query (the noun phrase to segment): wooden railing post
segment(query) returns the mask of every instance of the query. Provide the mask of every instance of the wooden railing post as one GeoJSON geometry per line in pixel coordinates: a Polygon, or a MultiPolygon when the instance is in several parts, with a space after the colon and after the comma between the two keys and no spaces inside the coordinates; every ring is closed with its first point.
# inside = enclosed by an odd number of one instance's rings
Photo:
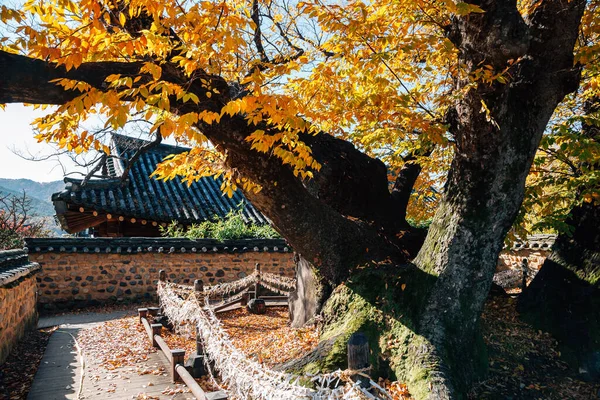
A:
{"type": "Polygon", "coordinates": [[[203,282],[203,281],[199,279],[194,281],[194,290],[198,295],[198,293],[202,293],[204,291],[203,282]]]}
{"type": "MultiPolygon", "coordinates": [[[[348,369],[353,370],[359,370],[367,368],[370,366],[369,359],[369,345],[367,337],[362,332],[358,332],[351,335],[348,342],[347,347],[348,369]]],[[[359,375],[355,375],[351,377],[356,381],[359,381],[362,387],[369,387],[369,380],[359,375]]]]}
{"type": "Polygon", "coordinates": [[[241,300],[240,304],[243,306],[246,306],[248,303],[250,295],[249,292],[246,292],[242,294],[241,300]]]}
{"type": "Polygon", "coordinates": [[[152,334],[152,343],[153,347],[158,348],[159,346],[157,342],[156,341],[155,336],[158,335],[160,336],[162,325],[160,324],[151,324],[152,334]]]}
{"type": "Polygon", "coordinates": [[[139,318],[139,322],[142,323],[142,318],[146,318],[148,313],[148,309],[146,308],[139,308],[138,311],[139,318]]]}
{"type": "Polygon", "coordinates": [[[159,281],[164,282],[166,282],[166,278],[167,278],[165,270],[159,270],[159,281]]]}
{"type": "Polygon", "coordinates": [[[257,280],[255,284],[255,299],[257,299],[259,295],[260,279],[260,265],[261,264],[257,263],[255,265],[255,270],[257,274],[257,280]]]}
{"type": "Polygon", "coordinates": [[[204,353],[204,346],[203,346],[201,334],[198,325],[196,325],[196,354],[199,355],[203,355],[204,353]]]}
{"type": "Polygon", "coordinates": [[[181,349],[171,349],[171,375],[173,383],[177,382],[181,382],[182,380],[176,370],[177,365],[184,365],[185,350],[181,349]]]}
{"type": "Polygon", "coordinates": [[[207,374],[204,365],[204,351],[201,334],[198,325],[196,325],[196,354],[190,355],[186,362],[185,367],[194,378],[199,378],[207,374]]]}
{"type": "Polygon", "coordinates": [[[521,265],[522,275],[522,279],[521,288],[523,292],[526,288],[527,286],[527,282],[528,270],[529,270],[528,265],[528,260],[527,258],[523,258],[521,265]]]}

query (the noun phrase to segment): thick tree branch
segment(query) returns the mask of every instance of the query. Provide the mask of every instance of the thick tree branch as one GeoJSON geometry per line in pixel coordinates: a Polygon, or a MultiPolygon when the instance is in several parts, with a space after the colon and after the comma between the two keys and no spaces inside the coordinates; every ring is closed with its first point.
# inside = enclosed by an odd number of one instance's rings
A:
{"type": "Polygon", "coordinates": [[[339,283],[345,279],[354,267],[369,261],[381,261],[392,258],[398,261],[406,260],[406,255],[369,227],[345,218],[336,210],[311,194],[299,179],[294,176],[291,170],[275,157],[261,156],[251,149],[245,138],[248,130],[246,121],[242,117],[223,118],[218,126],[213,125],[201,127],[203,131],[209,139],[219,147],[227,150],[227,165],[262,186],[261,192],[246,191],[245,195],[257,208],[271,219],[275,226],[286,238],[295,249],[317,266],[325,278],[332,283],[339,283]]]}
{"type": "MultiPolygon", "coordinates": [[[[405,219],[408,205],[414,186],[421,172],[422,168],[420,164],[415,162],[417,154],[411,154],[403,159],[405,163],[399,172],[394,183],[391,194],[394,208],[401,214],[401,218],[405,219]]],[[[422,156],[429,157],[433,151],[432,149],[428,149],[423,152],[422,156]]]]}
{"type": "Polygon", "coordinates": [[[392,228],[399,222],[402,227],[404,222],[401,218],[401,211],[395,210],[388,187],[387,168],[380,160],[372,158],[358,150],[355,146],[344,140],[325,134],[311,135],[305,134],[300,137],[311,148],[313,156],[322,164],[322,168],[312,180],[305,182],[312,194],[344,215],[360,219],[379,227],[386,227],[391,231],[400,227],[392,228]]]}
{"type": "MultiPolygon", "coordinates": [[[[389,242],[376,233],[382,224],[392,224],[397,222],[388,189],[386,168],[381,162],[358,151],[352,144],[325,134],[303,137],[313,150],[315,158],[324,165],[323,171],[314,181],[321,187],[314,196],[293,173],[277,159],[254,151],[245,139],[253,130],[241,116],[231,118],[224,116],[219,124],[205,125],[200,127],[209,139],[228,155],[227,162],[230,167],[264,187],[259,194],[247,193],[250,200],[270,218],[296,249],[322,268],[326,277],[334,283],[346,277],[353,265],[391,255],[399,261],[406,259],[402,252],[387,249],[389,242]],[[343,214],[369,222],[365,224],[346,219],[343,214]],[[348,243],[363,243],[349,252],[348,243]]],[[[73,99],[78,93],[67,91],[50,81],[54,79],[65,78],[83,81],[100,90],[106,90],[105,78],[110,74],[138,75],[142,62],[104,62],[84,63],[78,68],[67,72],[64,68],[43,61],[0,51],[0,65],[6,78],[0,82],[0,103],[23,102],[39,104],[62,104],[73,99]]],[[[161,79],[182,85],[200,98],[200,103],[171,101],[172,112],[178,113],[207,110],[219,112],[229,99],[227,83],[219,77],[204,75],[222,94],[205,97],[206,89],[199,79],[188,80],[176,67],[165,62],[161,79]]]]}
{"type": "Polygon", "coordinates": [[[156,131],[154,140],[145,144],[135,151],[132,157],[128,160],[126,160],[126,166],[121,176],[121,180],[124,181],[128,178],[129,172],[133,166],[142,155],[151,149],[158,146],[162,141],[162,135],[156,131]]]}
{"type": "MultiPolygon", "coordinates": [[[[0,81],[0,103],[60,104],[64,104],[81,94],[76,91],[66,91],[59,85],[50,81],[63,78],[86,82],[98,90],[107,90],[108,86],[105,80],[109,75],[116,74],[124,76],[138,76],[144,62],[114,62],[108,61],[83,63],[78,68],[68,71],[62,66],[16,54],[0,51],[0,68],[3,72],[3,77],[0,81]]],[[[192,102],[182,103],[172,102],[178,106],[175,111],[181,113],[192,111],[199,112],[205,110],[220,112],[223,104],[227,102],[229,92],[227,83],[220,77],[197,71],[191,79],[186,77],[176,66],[167,63],[162,65],[162,80],[183,86],[190,92],[195,93],[201,101],[197,106],[192,102]],[[211,93],[211,98],[206,96],[207,90],[206,85],[202,84],[201,79],[208,81],[211,87],[219,90],[220,94],[211,93]]],[[[141,79],[136,85],[147,83],[148,80],[141,79]]]]}
{"type": "MultiPolygon", "coordinates": [[[[407,228],[403,218],[405,211],[394,205],[389,193],[386,168],[381,161],[370,157],[359,151],[350,143],[326,134],[313,135],[305,134],[300,137],[310,146],[316,159],[323,165],[322,171],[308,185],[315,196],[344,215],[360,219],[394,233],[401,229],[407,228]]],[[[75,98],[80,93],[73,91],[66,91],[60,86],[49,81],[60,78],[65,78],[83,81],[100,90],[107,90],[106,77],[112,74],[119,74],[123,76],[136,76],[143,62],[104,62],[84,63],[79,68],[66,71],[63,67],[27,57],[0,51],[0,67],[7,79],[0,81],[0,103],[21,102],[39,104],[62,104],[75,98]]],[[[197,112],[204,110],[219,112],[229,99],[229,90],[226,82],[219,77],[198,72],[191,81],[174,66],[167,63],[162,65],[163,73],[161,79],[184,86],[188,91],[196,94],[201,101],[197,105],[192,102],[182,103],[175,100],[171,102],[174,113],[197,112]],[[212,87],[219,89],[219,95],[206,96],[207,88],[200,83],[200,78],[210,80],[212,87]]],[[[249,135],[252,130],[248,128],[245,134],[249,135]]]]}

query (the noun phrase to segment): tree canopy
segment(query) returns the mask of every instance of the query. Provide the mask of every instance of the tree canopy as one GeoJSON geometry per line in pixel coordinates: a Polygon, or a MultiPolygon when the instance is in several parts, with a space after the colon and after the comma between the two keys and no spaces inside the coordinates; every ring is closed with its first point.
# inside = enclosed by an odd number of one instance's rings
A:
{"type": "Polygon", "coordinates": [[[51,141],[76,152],[110,150],[85,124],[101,116],[107,129],[126,129],[129,124],[144,120],[156,141],[172,136],[193,149],[168,159],[154,172],[159,178],[192,180],[208,175],[223,174],[225,193],[238,185],[252,203],[273,221],[275,228],[316,268],[323,303],[331,294],[324,336],[346,337],[352,329],[368,329],[396,375],[406,381],[416,398],[450,398],[462,394],[480,360],[477,323],[504,238],[516,219],[525,194],[525,182],[541,141],[542,145],[531,174],[527,205],[524,227],[560,226],[573,203],[598,200],[596,163],[598,143],[578,136],[582,125],[598,124],[598,109],[587,105],[598,96],[599,15],[597,0],[372,1],[322,2],[261,1],[31,0],[19,8],[0,8],[4,31],[0,63],[7,79],[0,81],[0,103],[18,102],[57,106],[35,122],[39,140],[51,141]],[[427,233],[408,224],[407,219],[421,221],[433,217],[427,233]],[[351,312],[357,307],[364,311],[359,317],[351,312]]]}
{"type": "MultiPolygon", "coordinates": [[[[425,171],[418,179],[409,209],[411,218],[419,222],[431,218],[437,198],[436,192],[443,184],[453,152],[453,138],[448,133],[448,108],[470,85],[457,90],[456,79],[468,79],[472,83],[508,83],[519,58],[511,59],[502,69],[483,62],[470,72],[459,64],[457,49],[446,34],[452,18],[483,12],[480,6],[465,2],[393,1],[330,3],[319,1],[294,2],[258,1],[243,2],[147,1],[26,1],[21,9],[2,6],[1,17],[4,25],[3,51],[25,54],[64,66],[67,72],[89,62],[137,63],[134,69],[107,71],[101,88],[74,77],[57,78],[56,83],[67,89],[69,101],[35,122],[39,138],[79,153],[93,149],[109,152],[107,144],[95,138],[86,121],[100,115],[105,126],[118,131],[141,119],[149,121],[147,132],[171,136],[194,149],[168,161],[156,172],[160,177],[190,180],[219,173],[227,177],[226,193],[237,185],[258,191],[262,185],[224,162],[223,155],[202,130],[201,124],[216,125],[223,116],[242,115],[252,130],[246,138],[256,152],[272,154],[293,168],[293,173],[307,179],[322,167],[301,135],[324,132],[350,141],[361,150],[385,163],[392,178],[407,163],[418,163],[425,171]],[[190,85],[202,87],[200,96],[190,89],[190,85]],[[176,80],[166,70],[177,68],[176,80]],[[273,129],[260,129],[266,120],[273,129]]],[[[529,198],[537,204],[527,208],[537,216],[528,226],[541,222],[543,227],[558,227],[573,200],[556,185],[583,185],[595,176],[570,176],[561,169],[567,158],[599,156],[597,148],[568,136],[580,121],[582,103],[599,91],[597,2],[590,2],[584,17],[574,60],[583,67],[583,85],[557,112],[532,173],[529,198]]],[[[538,5],[524,1],[518,3],[521,14],[530,15],[538,5]]],[[[490,114],[485,103],[481,103],[481,112],[490,114]]]]}

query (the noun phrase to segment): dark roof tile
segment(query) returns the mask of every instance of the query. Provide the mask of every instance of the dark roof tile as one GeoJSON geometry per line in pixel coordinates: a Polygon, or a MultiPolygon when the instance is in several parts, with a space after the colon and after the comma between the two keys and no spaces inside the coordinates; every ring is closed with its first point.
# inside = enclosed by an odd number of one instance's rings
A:
{"type": "MultiPolygon", "coordinates": [[[[239,209],[239,203],[244,202],[243,216],[246,221],[262,224],[267,223],[267,219],[247,201],[240,191],[235,191],[232,199],[222,194],[220,188],[223,179],[209,177],[203,178],[189,186],[177,179],[165,181],[150,177],[159,162],[169,155],[181,153],[190,149],[163,144],[149,150],[140,157],[130,170],[127,179],[122,183],[116,174],[126,168],[121,159],[111,159],[107,168],[109,176],[103,179],[90,180],[82,186],[82,181],[65,177],[66,189],[52,196],[53,201],[61,201],[115,215],[166,222],[174,220],[184,224],[197,223],[217,217],[224,218],[230,211],[239,209]]],[[[131,158],[138,148],[148,142],[114,133],[112,149],[116,156],[125,159],[131,158]]]]}

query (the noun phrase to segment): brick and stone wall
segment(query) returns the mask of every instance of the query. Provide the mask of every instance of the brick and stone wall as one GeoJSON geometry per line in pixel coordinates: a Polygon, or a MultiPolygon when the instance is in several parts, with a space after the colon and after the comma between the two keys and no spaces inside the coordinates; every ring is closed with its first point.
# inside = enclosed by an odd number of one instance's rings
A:
{"type": "Polygon", "coordinates": [[[523,259],[528,259],[528,268],[534,273],[538,271],[542,266],[547,256],[550,254],[551,248],[556,238],[556,235],[547,234],[531,235],[525,240],[515,242],[510,249],[504,249],[500,254],[497,266],[497,272],[513,269],[520,269],[523,259]]]}
{"type": "Polygon", "coordinates": [[[528,260],[528,266],[531,270],[538,271],[542,266],[546,258],[550,253],[549,249],[545,250],[522,249],[520,250],[509,250],[503,251],[500,255],[497,266],[497,272],[499,272],[510,269],[517,269],[522,263],[525,258],[528,260]]]}
{"type": "Polygon", "coordinates": [[[155,238],[71,238],[67,239],[29,239],[27,243],[30,259],[40,264],[41,272],[37,276],[39,303],[42,310],[52,310],[126,301],[155,300],[155,293],[159,270],[165,270],[170,281],[191,285],[195,279],[202,279],[205,285],[236,280],[254,271],[256,262],[260,264],[262,271],[294,277],[295,269],[292,251],[283,240],[241,240],[220,242],[213,240],[198,240],[155,238]]]}
{"type": "Polygon", "coordinates": [[[515,242],[511,248],[505,248],[501,253],[498,260],[494,282],[502,287],[506,290],[521,290],[524,277],[526,285],[530,283],[541,268],[545,260],[550,253],[553,244],[556,238],[556,235],[533,235],[524,240],[515,242]],[[523,269],[525,258],[527,261],[527,269],[523,269]]]}
{"type": "Polygon", "coordinates": [[[13,347],[24,334],[28,330],[35,328],[37,323],[36,294],[36,279],[34,275],[39,269],[39,265],[29,262],[26,253],[21,250],[10,250],[8,251],[0,251],[0,365],[4,362],[13,347]]]}

